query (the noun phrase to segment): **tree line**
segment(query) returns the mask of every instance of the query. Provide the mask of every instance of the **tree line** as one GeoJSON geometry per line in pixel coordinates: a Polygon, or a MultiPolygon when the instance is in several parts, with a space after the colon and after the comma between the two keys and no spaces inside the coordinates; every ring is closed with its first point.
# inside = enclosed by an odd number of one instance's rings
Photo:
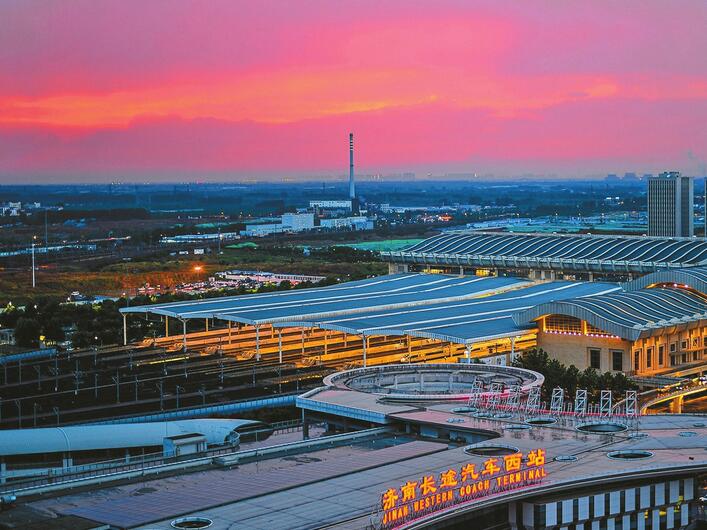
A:
{"type": "Polygon", "coordinates": [[[549,354],[540,348],[532,348],[516,358],[513,363],[514,366],[531,370],[541,373],[545,378],[541,394],[542,399],[549,402],[553,388],[559,387],[564,389],[565,395],[573,399],[578,389],[586,389],[590,399],[599,400],[601,390],[612,390],[613,394],[623,396],[627,390],[634,390],[638,387],[622,372],[609,372],[601,373],[595,369],[589,368],[581,371],[574,365],[566,366],[555,359],[550,359],[549,354]]]}

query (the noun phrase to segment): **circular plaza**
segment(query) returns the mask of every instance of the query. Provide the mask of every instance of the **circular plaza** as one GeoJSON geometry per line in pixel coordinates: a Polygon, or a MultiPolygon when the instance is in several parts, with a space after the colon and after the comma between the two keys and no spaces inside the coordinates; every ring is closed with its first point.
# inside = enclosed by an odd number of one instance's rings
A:
{"type": "Polygon", "coordinates": [[[503,391],[515,386],[519,387],[521,393],[526,393],[533,387],[540,387],[545,379],[541,374],[528,370],[514,367],[478,364],[440,364],[419,364],[385,365],[355,369],[336,373],[324,378],[324,384],[329,387],[352,390],[379,395],[387,399],[399,401],[440,401],[469,399],[475,382],[481,382],[481,395],[487,395],[494,384],[501,385],[503,391]]]}

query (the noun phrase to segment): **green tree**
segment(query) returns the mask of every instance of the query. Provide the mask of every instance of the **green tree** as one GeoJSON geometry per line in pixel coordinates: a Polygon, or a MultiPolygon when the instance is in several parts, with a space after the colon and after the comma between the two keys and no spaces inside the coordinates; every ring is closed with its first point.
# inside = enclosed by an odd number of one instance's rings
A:
{"type": "Polygon", "coordinates": [[[51,317],[46,323],[43,328],[43,333],[48,341],[52,341],[59,342],[65,340],[65,335],[63,327],[61,320],[57,317],[51,317]]]}
{"type": "Polygon", "coordinates": [[[37,320],[32,318],[21,317],[17,321],[15,329],[15,341],[18,346],[27,347],[37,347],[39,343],[40,326],[37,320]]]}

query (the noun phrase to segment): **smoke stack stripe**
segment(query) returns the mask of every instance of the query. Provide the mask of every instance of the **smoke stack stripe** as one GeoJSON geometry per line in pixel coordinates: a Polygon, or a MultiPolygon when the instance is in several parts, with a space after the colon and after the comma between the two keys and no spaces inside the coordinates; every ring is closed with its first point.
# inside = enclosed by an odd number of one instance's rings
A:
{"type": "Polygon", "coordinates": [[[350,162],[349,185],[349,197],[352,201],[356,199],[354,176],[354,156],[353,137],[353,133],[349,133],[349,148],[350,162]]]}

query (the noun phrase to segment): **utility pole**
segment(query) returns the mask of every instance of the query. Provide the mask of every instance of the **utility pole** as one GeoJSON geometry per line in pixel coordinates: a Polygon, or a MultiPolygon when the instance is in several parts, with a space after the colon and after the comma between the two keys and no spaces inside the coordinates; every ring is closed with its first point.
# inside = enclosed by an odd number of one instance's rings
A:
{"type": "Polygon", "coordinates": [[[161,378],[158,384],[157,382],[157,386],[159,390],[160,394],[160,410],[164,410],[163,401],[164,397],[163,388],[163,382],[161,378]]]}
{"type": "Polygon", "coordinates": [[[116,403],[120,403],[120,374],[119,370],[120,369],[116,370],[116,376],[111,377],[111,378],[114,382],[116,385],[116,403]]]}
{"type": "Polygon", "coordinates": [[[179,401],[180,391],[183,391],[184,389],[178,385],[177,385],[175,389],[176,391],[176,409],[179,409],[179,401]]]}
{"type": "Polygon", "coordinates": [[[35,267],[35,241],[36,237],[35,235],[31,245],[32,268],[32,288],[36,288],[35,267]]]}

